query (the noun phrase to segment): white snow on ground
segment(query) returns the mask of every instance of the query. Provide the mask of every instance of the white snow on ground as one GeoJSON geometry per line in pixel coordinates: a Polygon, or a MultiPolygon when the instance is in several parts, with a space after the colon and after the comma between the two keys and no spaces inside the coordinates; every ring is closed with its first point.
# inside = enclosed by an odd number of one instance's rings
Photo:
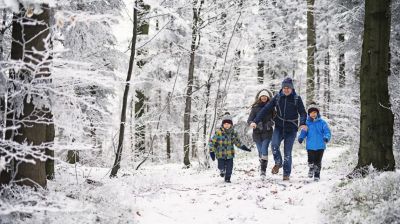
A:
{"type": "MultiPolygon", "coordinates": [[[[218,174],[216,168],[198,173],[193,170],[182,170],[178,165],[161,166],[145,171],[148,175],[164,173],[166,178],[170,177],[170,183],[144,195],[135,196],[135,206],[137,210],[135,218],[139,223],[233,223],[260,223],[264,222],[283,223],[319,223],[323,221],[319,215],[319,205],[326,197],[333,185],[344,176],[334,168],[334,159],[345,149],[329,147],[324,156],[320,182],[315,182],[307,177],[308,170],[305,150],[296,153],[293,162],[294,166],[292,171],[291,180],[287,182],[282,181],[282,168],[278,175],[270,175],[263,181],[259,178],[258,167],[258,160],[253,156],[244,156],[242,152],[234,162],[234,171],[231,184],[226,184],[218,174]]],[[[272,157],[269,161],[269,168],[271,167],[272,157]]]]}
{"type": "Polygon", "coordinates": [[[198,170],[195,165],[189,169],[182,169],[183,164],[173,164],[157,165],[149,163],[134,173],[126,167],[120,171],[120,177],[109,179],[108,174],[109,169],[100,168],[80,167],[76,169],[70,165],[59,165],[57,170],[58,174],[57,179],[49,182],[50,196],[65,194],[66,200],[76,200],[72,205],[59,210],[67,210],[65,215],[46,213],[42,220],[62,221],[64,223],[92,223],[96,222],[105,223],[138,223],[143,224],[164,223],[267,223],[325,223],[320,214],[320,202],[324,201],[333,187],[345,176],[345,172],[335,165],[335,161],[346,148],[342,147],[330,146],[325,152],[320,182],[315,182],[307,177],[308,168],[306,150],[295,147],[293,154],[293,168],[290,182],[282,181],[282,168],[278,176],[270,174],[273,160],[271,155],[269,159],[267,179],[263,180],[259,177],[257,156],[255,151],[248,153],[238,150],[237,157],[234,161],[234,169],[231,184],[226,184],[218,174],[215,161],[212,165],[210,170],[198,170]],[[86,178],[97,181],[94,185],[85,182],[86,178]]]}

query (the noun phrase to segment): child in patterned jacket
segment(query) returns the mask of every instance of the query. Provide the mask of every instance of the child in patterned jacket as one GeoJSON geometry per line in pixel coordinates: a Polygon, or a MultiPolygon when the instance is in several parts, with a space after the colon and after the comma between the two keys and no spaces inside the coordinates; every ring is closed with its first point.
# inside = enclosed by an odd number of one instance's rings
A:
{"type": "Polygon", "coordinates": [[[213,161],[217,158],[218,162],[218,168],[220,171],[220,176],[225,178],[225,182],[231,183],[230,179],[231,177],[233,166],[233,159],[235,155],[235,151],[234,146],[235,146],[245,151],[251,152],[249,148],[242,144],[240,140],[236,131],[234,130],[232,118],[228,112],[223,116],[222,122],[222,126],[216,130],[214,135],[211,138],[209,144],[210,156],[213,161]]]}

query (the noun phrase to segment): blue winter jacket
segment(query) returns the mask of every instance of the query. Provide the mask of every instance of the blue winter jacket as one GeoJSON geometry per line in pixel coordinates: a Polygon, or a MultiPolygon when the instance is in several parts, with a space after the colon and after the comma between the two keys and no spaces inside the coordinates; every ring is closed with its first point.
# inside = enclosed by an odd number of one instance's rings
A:
{"type": "Polygon", "coordinates": [[[318,114],[317,118],[314,120],[309,117],[307,119],[306,124],[308,128],[308,131],[302,130],[298,138],[299,141],[304,141],[302,140],[306,139],[306,149],[309,150],[322,150],[326,149],[326,142],[323,140],[326,139],[328,143],[329,142],[331,138],[331,134],[330,130],[326,121],[322,119],[320,115],[318,114]]]}
{"type": "Polygon", "coordinates": [[[289,131],[295,131],[297,132],[299,120],[299,114],[300,116],[300,125],[305,125],[306,120],[307,116],[303,102],[300,96],[297,95],[293,88],[293,92],[288,97],[281,91],[273,97],[273,99],[267,104],[258,112],[256,117],[254,118],[253,122],[257,124],[275,107],[276,109],[275,125],[289,131]]]}

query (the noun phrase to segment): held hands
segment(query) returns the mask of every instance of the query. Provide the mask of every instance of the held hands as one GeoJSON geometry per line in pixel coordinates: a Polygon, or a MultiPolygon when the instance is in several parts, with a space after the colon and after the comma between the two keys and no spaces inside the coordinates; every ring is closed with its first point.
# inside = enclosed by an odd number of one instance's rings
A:
{"type": "Polygon", "coordinates": [[[250,150],[247,146],[243,145],[239,148],[245,151],[251,152],[251,148],[250,150]]]}
{"type": "Polygon", "coordinates": [[[302,144],[304,140],[305,139],[299,138],[298,141],[301,145],[302,144]]]}
{"type": "Polygon", "coordinates": [[[327,143],[330,141],[326,138],[323,138],[324,142],[327,143]]]}
{"type": "Polygon", "coordinates": [[[211,151],[210,154],[210,158],[213,160],[211,161],[215,161],[215,153],[211,151]]]}
{"type": "Polygon", "coordinates": [[[309,128],[305,125],[301,125],[300,128],[302,130],[307,131],[308,129],[309,128]]]}
{"type": "Polygon", "coordinates": [[[257,124],[253,122],[250,124],[251,129],[252,127],[254,130],[257,126],[257,124]]]}

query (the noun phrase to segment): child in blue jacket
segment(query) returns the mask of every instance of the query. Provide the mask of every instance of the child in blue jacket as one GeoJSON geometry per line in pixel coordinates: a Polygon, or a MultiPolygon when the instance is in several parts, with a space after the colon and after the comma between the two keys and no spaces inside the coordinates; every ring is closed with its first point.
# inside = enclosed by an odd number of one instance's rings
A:
{"type": "Polygon", "coordinates": [[[307,112],[308,112],[308,116],[306,122],[307,130],[302,130],[298,138],[298,142],[301,144],[306,138],[306,146],[308,157],[308,162],[309,168],[308,177],[312,178],[313,176],[315,181],[319,181],[321,168],[321,163],[324,151],[326,148],[326,144],[330,141],[331,137],[331,133],[328,125],[326,121],[322,119],[318,109],[315,105],[311,105],[307,112]]]}

